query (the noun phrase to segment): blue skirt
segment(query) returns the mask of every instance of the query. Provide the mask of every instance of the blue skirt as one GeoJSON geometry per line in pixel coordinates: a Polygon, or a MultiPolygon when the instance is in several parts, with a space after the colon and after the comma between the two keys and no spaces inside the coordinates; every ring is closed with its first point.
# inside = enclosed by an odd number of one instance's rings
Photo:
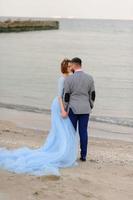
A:
{"type": "Polygon", "coordinates": [[[58,97],[56,97],[53,101],[51,108],[51,128],[47,138],[43,145],[39,148],[35,149],[32,149],[27,147],[23,147],[16,149],[12,150],[8,150],[5,148],[0,148],[0,168],[5,169],[12,172],[19,173],[25,173],[39,176],[46,175],[55,175],[59,176],[60,175],[59,170],[59,168],[69,167],[77,165],[76,161],[78,150],[77,152],[78,146],[78,137],[72,124],[69,118],[70,117],[65,118],[65,119],[61,117],[60,112],[60,107],[58,99],[58,97]]]}

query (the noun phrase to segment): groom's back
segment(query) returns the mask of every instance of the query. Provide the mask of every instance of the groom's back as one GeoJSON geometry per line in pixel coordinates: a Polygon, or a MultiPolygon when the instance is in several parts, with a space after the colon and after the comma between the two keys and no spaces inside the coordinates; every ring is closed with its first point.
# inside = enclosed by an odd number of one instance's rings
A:
{"type": "Polygon", "coordinates": [[[92,89],[93,87],[94,89],[94,82],[92,76],[91,76],[87,74],[82,71],[77,71],[72,75],[66,78],[64,87],[65,91],[66,92],[70,93],[70,97],[69,106],[73,111],[76,114],[83,114],[90,113],[91,110],[89,98],[89,94],[92,89]]]}

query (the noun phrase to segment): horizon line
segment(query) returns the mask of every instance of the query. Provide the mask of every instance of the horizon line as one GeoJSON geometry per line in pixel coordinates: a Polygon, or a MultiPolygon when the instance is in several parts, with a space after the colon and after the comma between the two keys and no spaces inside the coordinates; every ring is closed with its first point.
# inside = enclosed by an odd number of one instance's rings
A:
{"type": "Polygon", "coordinates": [[[66,17],[58,16],[52,16],[48,17],[44,16],[45,17],[38,16],[34,17],[36,16],[31,17],[33,16],[0,16],[0,18],[40,18],[44,19],[42,18],[49,19],[85,19],[90,20],[88,19],[93,20],[114,20],[129,21],[133,21],[133,19],[129,19],[119,18],[93,18],[89,17],[91,18],[82,17],[78,17],[70,16],[66,17]]]}

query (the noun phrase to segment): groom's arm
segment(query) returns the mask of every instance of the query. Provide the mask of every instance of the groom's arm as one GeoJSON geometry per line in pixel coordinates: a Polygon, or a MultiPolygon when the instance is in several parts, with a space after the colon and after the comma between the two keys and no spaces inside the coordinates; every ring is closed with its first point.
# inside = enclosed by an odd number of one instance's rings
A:
{"type": "Polygon", "coordinates": [[[70,99],[70,87],[69,80],[67,77],[64,82],[64,90],[63,99],[64,105],[66,112],[68,111],[68,107],[70,99]]]}
{"type": "Polygon", "coordinates": [[[95,88],[94,81],[92,78],[91,89],[90,87],[89,98],[91,110],[94,106],[94,103],[96,96],[95,88]]]}

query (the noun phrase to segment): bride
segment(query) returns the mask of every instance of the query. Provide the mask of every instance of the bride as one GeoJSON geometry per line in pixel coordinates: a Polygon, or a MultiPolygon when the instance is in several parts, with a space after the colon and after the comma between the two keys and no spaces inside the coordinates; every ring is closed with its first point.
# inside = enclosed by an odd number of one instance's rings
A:
{"type": "Polygon", "coordinates": [[[61,64],[61,69],[62,75],[59,79],[58,84],[58,95],[53,101],[51,107],[51,128],[47,138],[45,142],[41,147],[36,149],[32,149],[27,147],[22,147],[17,149],[11,150],[4,148],[0,148],[0,168],[5,169],[12,172],[19,173],[25,173],[39,176],[44,175],[51,175],[60,176],[59,168],[63,168],[77,165],[76,164],[77,154],[77,135],[73,126],[69,118],[65,116],[65,112],[62,97],[63,93],[64,81],[67,76],[69,76],[71,71],[69,65],[69,59],[64,59],[61,64]]]}

